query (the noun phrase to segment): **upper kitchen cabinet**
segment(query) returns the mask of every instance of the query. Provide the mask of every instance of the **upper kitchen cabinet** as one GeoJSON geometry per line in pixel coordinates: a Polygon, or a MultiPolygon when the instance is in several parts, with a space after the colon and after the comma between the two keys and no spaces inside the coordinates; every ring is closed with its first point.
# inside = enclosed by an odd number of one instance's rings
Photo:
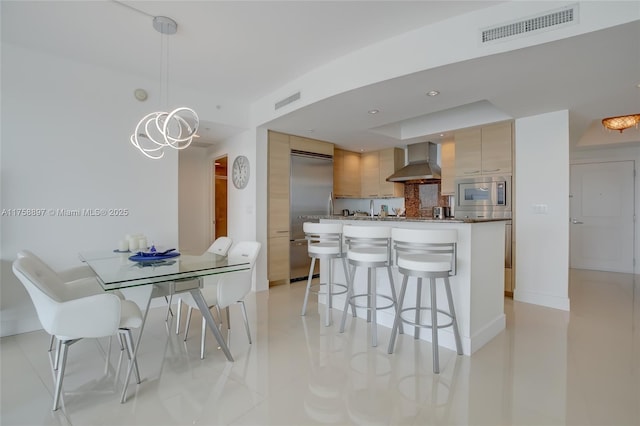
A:
{"type": "Polygon", "coordinates": [[[512,122],[505,122],[479,128],[462,130],[455,132],[455,173],[457,177],[471,177],[485,175],[500,175],[512,173],[512,122]]]}
{"type": "Polygon", "coordinates": [[[359,198],[361,193],[360,158],[360,154],[355,152],[334,148],[334,196],[344,198],[359,198]]]}
{"type": "Polygon", "coordinates": [[[361,196],[365,198],[378,197],[404,197],[404,185],[401,183],[387,182],[386,179],[404,165],[404,151],[399,148],[390,148],[388,149],[361,154],[361,196]]]}
{"type": "Polygon", "coordinates": [[[314,153],[327,155],[332,156],[334,155],[334,144],[327,142],[296,136],[290,135],[290,149],[293,151],[301,151],[314,153]]]}
{"type": "Polygon", "coordinates": [[[455,142],[452,140],[442,142],[441,147],[441,195],[455,195],[456,159],[456,151],[455,142]]]}

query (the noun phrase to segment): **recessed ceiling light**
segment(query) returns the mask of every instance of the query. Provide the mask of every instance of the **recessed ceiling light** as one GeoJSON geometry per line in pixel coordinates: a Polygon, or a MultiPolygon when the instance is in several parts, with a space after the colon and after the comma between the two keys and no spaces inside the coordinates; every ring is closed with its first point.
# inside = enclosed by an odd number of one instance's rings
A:
{"type": "Polygon", "coordinates": [[[378,109],[372,109],[367,112],[370,114],[376,114],[380,112],[378,109]]]}
{"type": "Polygon", "coordinates": [[[438,136],[442,137],[446,136],[442,133],[438,136]]]}
{"type": "Polygon", "coordinates": [[[432,90],[428,92],[427,91],[426,95],[432,97],[436,96],[440,94],[440,92],[436,90],[432,90]]]}

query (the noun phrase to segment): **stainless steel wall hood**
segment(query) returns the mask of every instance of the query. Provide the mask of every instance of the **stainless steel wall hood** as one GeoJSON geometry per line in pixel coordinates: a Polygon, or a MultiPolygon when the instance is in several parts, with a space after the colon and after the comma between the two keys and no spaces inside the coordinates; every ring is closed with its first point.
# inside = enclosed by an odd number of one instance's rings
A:
{"type": "Polygon", "coordinates": [[[407,150],[408,160],[408,164],[387,178],[386,180],[392,182],[424,181],[441,179],[441,172],[440,168],[437,164],[437,145],[431,142],[423,142],[414,144],[408,145],[407,150]]]}

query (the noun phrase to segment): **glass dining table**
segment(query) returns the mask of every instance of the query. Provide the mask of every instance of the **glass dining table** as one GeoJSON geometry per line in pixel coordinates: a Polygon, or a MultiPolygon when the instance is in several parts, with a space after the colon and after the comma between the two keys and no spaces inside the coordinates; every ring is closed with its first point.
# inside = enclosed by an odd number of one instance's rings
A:
{"type": "Polygon", "coordinates": [[[222,274],[251,269],[248,259],[242,257],[232,258],[207,252],[201,255],[177,255],[173,257],[149,257],[136,262],[128,258],[133,254],[102,250],[102,251],[81,252],[79,256],[95,273],[100,284],[105,291],[121,290],[148,285],[148,295],[141,325],[131,361],[126,376],[120,402],[125,403],[129,381],[137,355],[146,320],[153,297],[189,292],[192,296],[220,347],[229,361],[233,362],[233,358],[200,290],[203,285],[203,276],[222,274]]]}

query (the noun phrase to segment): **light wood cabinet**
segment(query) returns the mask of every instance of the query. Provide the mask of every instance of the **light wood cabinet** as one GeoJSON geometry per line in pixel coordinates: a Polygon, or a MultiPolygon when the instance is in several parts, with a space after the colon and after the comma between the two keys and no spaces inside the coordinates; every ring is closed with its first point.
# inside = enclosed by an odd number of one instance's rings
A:
{"type": "Polygon", "coordinates": [[[334,148],[334,196],[344,198],[359,198],[361,193],[360,158],[360,154],[355,152],[334,148]]]}
{"type": "Polygon", "coordinates": [[[287,236],[273,237],[268,238],[268,279],[270,283],[281,281],[288,281],[290,278],[290,239],[288,235],[287,236]]]}
{"type": "Polygon", "coordinates": [[[404,165],[404,151],[398,147],[361,154],[361,195],[363,198],[380,197],[404,197],[404,186],[402,183],[388,182],[385,179],[404,165]]]}
{"type": "Polygon", "coordinates": [[[361,175],[361,195],[363,198],[372,197],[377,197],[379,194],[379,155],[377,151],[373,152],[369,152],[361,154],[361,161],[360,165],[361,175]]]}
{"type": "Polygon", "coordinates": [[[481,130],[482,134],[482,174],[512,174],[512,126],[511,122],[507,122],[483,127],[481,130]]]}
{"type": "Polygon", "coordinates": [[[289,193],[290,165],[290,139],[289,135],[269,131],[268,150],[268,259],[268,281],[289,280],[289,275],[289,193]]]}
{"type": "Polygon", "coordinates": [[[320,154],[329,155],[334,155],[334,144],[331,143],[303,137],[290,135],[290,149],[295,150],[320,154]]]}
{"type": "Polygon", "coordinates": [[[455,132],[455,173],[457,177],[470,177],[486,175],[503,175],[512,173],[512,126],[510,121],[480,128],[462,130],[455,132]]]}
{"type": "Polygon", "coordinates": [[[388,177],[404,166],[404,150],[397,148],[392,148],[379,151],[379,196],[386,197],[404,197],[404,184],[400,183],[386,181],[387,176],[388,177]]]}
{"type": "Polygon", "coordinates": [[[455,174],[459,177],[469,177],[481,175],[481,131],[478,127],[477,129],[466,129],[455,132],[455,145],[456,149],[455,162],[455,174]]]}
{"type": "Polygon", "coordinates": [[[456,160],[456,151],[455,144],[453,140],[445,141],[441,144],[441,195],[455,195],[455,188],[456,166],[455,162],[456,160]]]}

